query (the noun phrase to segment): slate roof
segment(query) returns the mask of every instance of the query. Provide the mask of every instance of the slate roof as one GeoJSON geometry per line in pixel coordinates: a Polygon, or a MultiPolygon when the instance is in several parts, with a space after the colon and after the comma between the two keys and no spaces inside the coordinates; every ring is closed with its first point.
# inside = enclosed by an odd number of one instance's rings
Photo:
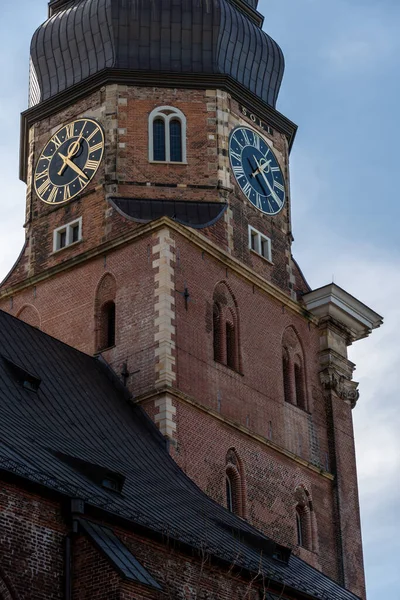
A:
{"type": "Polygon", "coordinates": [[[186,226],[197,229],[201,229],[212,226],[220,219],[227,208],[228,204],[219,202],[205,202],[183,201],[156,199],[127,198],[115,197],[108,200],[111,205],[124,217],[137,222],[146,223],[157,219],[166,216],[186,226]]]}
{"type": "Polygon", "coordinates": [[[216,557],[258,573],[261,564],[271,580],[306,593],[314,598],[354,600],[355,596],[292,554],[287,565],[264,552],[260,559],[260,547],[271,545],[271,541],[209,498],[184,474],[168,454],[163,438],[141,408],[131,402],[110,375],[109,369],[101,360],[83,354],[0,310],[0,355],[7,360],[0,358],[0,470],[9,472],[73,498],[81,498],[90,507],[101,508],[109,514],[119,516],[195,548],[205,548],[216,557]],[[65,460],[65,456],[73,457],[77,466],[85,461],[103,468],[105,473],[118,474],[117,479],[123,487],[122,495],[104,488],[65,460]],[[22,371],[29,372],[28,388],[23,386],[22,371]],[[37,392],[32,391],[32,384],[39,385],[37,392]],[[10,361],[21,369],[10,368],[10,361]]]}
{"type": "Polygon", "coordinates": [[[43,101],[107,69],[120,70],[142,73],[154,72],[159,74],[160,81],[168,79],[172,73],[206,76],[217,74],[229,76],[271,106],[275,107],[284,71],[284,61],[282,51],[274,40],[260,29],[261,16],[256,12],[258,23],[251,19],[251,12],[257,4],[252,0],[246,13],[246,3],[236,0],[139,0],[72,0],[68,2],[55,2],[50,4],[55,12],[34,34],[31,45],[31,57],[35,70],[40,94],[35,101],[43,101]]]}

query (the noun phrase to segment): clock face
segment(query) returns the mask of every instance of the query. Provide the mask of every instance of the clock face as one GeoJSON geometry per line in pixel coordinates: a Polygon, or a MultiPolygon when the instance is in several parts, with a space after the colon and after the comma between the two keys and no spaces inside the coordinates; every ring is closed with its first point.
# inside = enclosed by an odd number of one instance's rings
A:
{"type": "Polygon", "coordinates": [[[59,204],[69,201],[84,190],[93,178],[103,157],[104,149],[104,134],[101,125],[94,120],[81,118],[61,127],[52,137],[43,150],[38,160],[34,175],[34,187],[39,198],[44,202],[50,204],[59,204]]]}
{"type": "Polygon", "coordinates": [[[267,215],[275,215],[281,211],[285,203],[286,195],[284,178],[276,157],[266,140],[253,129],[246,127],[237,127],[232,131],[229,142],[229,152],[231,167],[240,188],[249,201],[258,209],[267,215]]]}

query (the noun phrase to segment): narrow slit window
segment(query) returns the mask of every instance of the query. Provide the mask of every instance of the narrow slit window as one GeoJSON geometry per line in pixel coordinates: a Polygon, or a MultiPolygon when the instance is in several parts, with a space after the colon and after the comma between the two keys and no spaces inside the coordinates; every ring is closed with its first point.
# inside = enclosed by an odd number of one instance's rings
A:
{"type": "Polygon", "coordinates": [[[303,371],[301,365],[295,364],[294,371],[295,381],[296,399],[296,403],[299,408],[305,409],[305,397],[304,392],[303,371]]]}
{"type": "Polygon", "coordinates": [[[235,370],[235,331],[233,323],[227,322],[226,325],[226,354],[227,366],[235,370]]]}
{"type": "Polygon", "coordinates": [[[291,403],[291,396],[290,375],[290,371],[289,358],[286,352],[283,353],[282,362],[283,379],[284,393],[284,397],[286,402],[291,403]]]}
{"type": "Polygon", "coordinates": [[[228,474],[226,476],[226,496],[227,508],[229,512],[233,512],[234,508],[233,499],[233,491],[232,482],[228,474]]]}
{"type": "Polygon", "coordinates": [[[303,516],[300,508],[298,506],[296,509],[296,516],[297,538],[297,544],[302,547],[304,546],[303,525],[303,516]]]}
{"type": "Polygon", "coordinates": [[[115,335],[116,313],[115,303],[112,301],[106,303],[102,306],[101,313],[101,343],[100,345],[102,350],[113,347],[115,344],[115,335]]]}
{"type": "Polygon", "coordinates": [[[60,249],[61,249],[65,247],[67,243],[67,233],[66,229],[63,230],[58,233],[59,238],[58,247],[60,249]]]}
{"type": "Polygon", "coordinates": [[[182,162],[182,130],[181,121],[175,119],[170,122],[170,155],[171,162],[182,162]]]}
{"type": "Polygon", "coordinates": [[[79,224],[76,224],[71,227],[71,243],[75,243],[75,242],[79,241],[80,237],[80,228],[79,224]]]}
{"type": "Polygon", "coordinates": [[[165,121],[160,118],[154,120],[153,125],[153,143],[154,161],[165,161],[166,159],[165,129],[165,121]]]}

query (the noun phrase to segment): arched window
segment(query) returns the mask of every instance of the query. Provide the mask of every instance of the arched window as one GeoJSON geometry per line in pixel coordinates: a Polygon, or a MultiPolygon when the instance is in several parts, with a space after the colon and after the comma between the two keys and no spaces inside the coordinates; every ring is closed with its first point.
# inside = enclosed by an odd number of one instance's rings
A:
{"type": "Polygon", "coordinates": [[[297,406],[303,410],[307,410],[307,392],[305,372],[304,353],[298,336],[293,327],[288,327],[284,332],[282,342],[282,369],[283,393],[285,401],[297,406]]]}
{"type": "Polygon", "coordinates": [[[216,287],[214,291],[213,302],[213,342],[214,360],[223,364],[236,371],[241,372],[239,333],[239,315],[236,301],[231,291],[225,282],[220,282],[216,287]]]}
{"type": "Polygon", "coordinates": [[[107,272],[100,281],[96,292],[95,307],[96,346],[96,350],[99,352],[114,346],[116,342],[116,282],[114,276],[107,272]]]}
{"type": "Polygon", "coordinates": [[[149,116],[149,160],[163,162],[186,163],[186,117],[179,109],[169,106],[161,106],[153,110],[149,116]]]}
{"type": "Polygon", "coordinates": [[[243,465],[235,450],[233,448],[228,451],[226,458],[225,480],[226,498],[226,506],[229,511],[241,517],[246,518],[246,502],[245,479],[243,465]]]}

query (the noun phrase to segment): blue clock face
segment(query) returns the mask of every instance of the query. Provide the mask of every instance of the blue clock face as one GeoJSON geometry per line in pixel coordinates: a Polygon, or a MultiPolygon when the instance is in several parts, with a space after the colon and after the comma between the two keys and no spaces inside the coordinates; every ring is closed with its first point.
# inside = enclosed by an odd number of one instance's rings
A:
{"type": "Polygon", "coordinates": [[[254,206],[265,214],[274,215],[280,212],[284,206],[286,197],[284,177],[274,153],[264,138],[255,131],[247,127],[237,127],[231,132],[229,143],[229,153],[232,171],[243,193],[254,206]]]}

